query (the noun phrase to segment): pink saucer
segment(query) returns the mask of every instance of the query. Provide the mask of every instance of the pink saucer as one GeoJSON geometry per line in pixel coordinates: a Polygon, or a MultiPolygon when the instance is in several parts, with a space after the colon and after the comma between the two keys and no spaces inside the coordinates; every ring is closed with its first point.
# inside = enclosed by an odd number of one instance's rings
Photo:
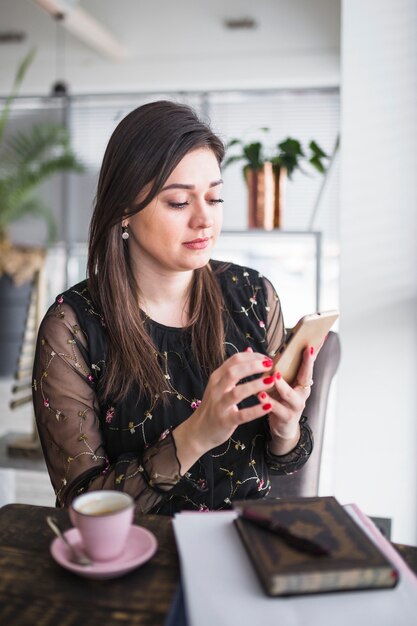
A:
{"type": "MultiPolygon", "coordinates": [[[[52,555],[56,562],[66,569],[71,571],[84,577],[98,579],[107,579],[121,576],[129,572],[144,563],[152,557],[156,551],[158,543],[155,537],[151,532],[144,528],[133,524],[129,533],[126,546],[122,554],[117,559],[107,562],[96,562],[88,566],[81,566],[74,563],[69,559],[69,550],[61,538],[56,538],[52,543],[50,549],[52,555]]],[[[65,532],[65,536],[71,544],[81,544],[81,538],[78,529],[72,528],[65,532]]]]}

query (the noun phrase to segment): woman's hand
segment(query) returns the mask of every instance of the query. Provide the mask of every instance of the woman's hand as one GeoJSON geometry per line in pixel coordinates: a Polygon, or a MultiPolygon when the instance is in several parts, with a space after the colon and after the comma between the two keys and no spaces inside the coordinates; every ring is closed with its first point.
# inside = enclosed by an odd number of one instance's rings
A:
{"type": "Polygon", "coordinates": [[[273,389],[268,393],[264,390],[258,394],[258,399],[263,406],[269,404],[269,422],[272,439],[270,449],[273,454],[282,455],[291,451],[296,445],[300,436],[300,429],[299,422],[307,400],[310,395],[313,382],[313,368],[315,359],[318,353],[311,347],[304,350],[302,362],[298,371],[295,383],[291,387],[281,376],[279,371],[275,373],[273,389]]]}
{"type": "Polygon", "coordinates": [[[206,452],[225,442],[233,433],[239,425],[261,417],[270,410],[269,400],[263,401],[255,406],[239,409],[237,405],[245,399],[253,395],[258,396],[260,392],[274,385],[274,378],[266,373],[271,370],[272,360],[268,357],[259,353],[254,353],[249,349],[244,352],[238,353],[229,358],[216,370],[211,374],[200,405],[186,421],[173,430],[173,434],[177,449],[177,455],[181,465],[182,475],[206,452]],[[244,383],[238,384],[240,380],[257,374],[262,374],[259,378],[244,383]]]}

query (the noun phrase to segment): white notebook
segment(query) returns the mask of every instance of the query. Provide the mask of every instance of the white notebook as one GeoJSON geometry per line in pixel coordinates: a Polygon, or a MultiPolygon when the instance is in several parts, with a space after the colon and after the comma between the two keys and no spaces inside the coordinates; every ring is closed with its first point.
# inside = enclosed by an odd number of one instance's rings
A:
{"type": "Polygon", "coordinates": [[[417,578],[390,544],[367,517],[354,505],[346,505],[346,509],[400,571],[400,581],[394,589],[347,592],[280,598],[266,597],[233,523],[236,513],[231,511],[203,513],[185,512],[175,515],[173,524],[180,557],[188,626],[257,626],[261,624],[272,626],[394,626],[417,626],[417,578]]]}

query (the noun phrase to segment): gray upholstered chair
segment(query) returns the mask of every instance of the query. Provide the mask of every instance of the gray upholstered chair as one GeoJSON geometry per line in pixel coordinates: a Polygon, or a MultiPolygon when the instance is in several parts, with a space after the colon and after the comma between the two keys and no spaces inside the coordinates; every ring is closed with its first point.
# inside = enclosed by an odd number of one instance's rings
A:
{"type": "Polygon", "coordinates": [[[271,476],[272,489],[270,493],[271,497],[305,497],[318,495],[321,459],[326,413],[328,399],[331,383],[339,365],[341,352],[339,335],[331,330],[317,357],[314,368],[314,384],[311,389],[311,393],[304,411],[308,418],[308,422],[313,432],[314,440],[314,446],[312,454],[307,463],[297,472],[293,474],[280,476],[271,476]]]}

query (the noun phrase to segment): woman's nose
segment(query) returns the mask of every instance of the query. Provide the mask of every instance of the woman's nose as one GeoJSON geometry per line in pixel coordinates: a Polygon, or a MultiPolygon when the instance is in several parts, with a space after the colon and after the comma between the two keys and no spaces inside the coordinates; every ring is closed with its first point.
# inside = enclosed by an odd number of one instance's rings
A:
{"type": "Polygon", "coordinates": [[[207,228],[213,225],[214,222],[213,217],[213,208],[209,205],[203,200],[195,202],[195,207],[191,219],[191,226],[194,228],[207,228]]]}

